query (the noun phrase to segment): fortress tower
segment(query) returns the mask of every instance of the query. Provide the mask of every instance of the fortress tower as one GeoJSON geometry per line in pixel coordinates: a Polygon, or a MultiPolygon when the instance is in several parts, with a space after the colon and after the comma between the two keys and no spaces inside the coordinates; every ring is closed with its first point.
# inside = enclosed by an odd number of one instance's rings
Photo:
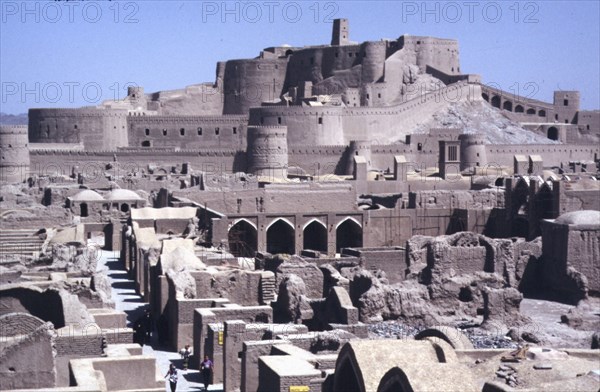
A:
{"type": "Polygon", "coordinates": [[[129,86],[128,91],[127,98],[134,108],[139,109],[146,109],[147,105],[147,102],[143,87],[135,86],[129,86]]]}
{"type": "Polygon", "coordinates": [[[580,95],[579,91],[554,91],[554,100],[553,100],[555,111],[555,116],[553,120],[556,122],[570,124],[577,123],[577,112],[579,111],[580,101],[580,95]]]}
{"type": "Polygon", "coordinates": [[[0,126],[0,181],[14,183],[22,182],[27,179],[29,172],[30,160],[28,144],[28,127],[24,125],[22,126],[0,126]]]}
{"type": "Polygon", "coordinates": [[[459,135],[460,145],[460,171],[469,170],[473,170],[477,167],[482,167],[487,165],[487,156],[484,135],[478,133],[474,134],[463,134],[459,135]]]}
{"type": "Polygon", "coordinates": [[[349,23],[348,19],[335,19],[333,22],[333,27],[331,45],[334,46],[347,45],[350,43],[349,36],[349,23]]]}
{"type": "Polygon", "coordinates": [[[264,176],[273,179],[287,179],[288,158],[287,137],[287,126],[249,126],[247,130],[247,140],[248,146],[247,150],[248,168],[249,172],[258,176],[264,176]]]}

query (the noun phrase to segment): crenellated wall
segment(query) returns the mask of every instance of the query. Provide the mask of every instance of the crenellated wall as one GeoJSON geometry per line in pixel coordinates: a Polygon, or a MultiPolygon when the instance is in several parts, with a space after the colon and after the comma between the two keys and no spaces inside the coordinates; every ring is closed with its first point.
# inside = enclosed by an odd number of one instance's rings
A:
{"type": "Polygon", "coordinates": [[[570,144],[566,145],[548,144],[543,144],[539,145],[533,144],[528,145],[486,145],[486,151],[489,168],[498,165],[505,166],[511,166],[515,155],[540,155],[543,159],[543,163],[544,167],[558,166],[562,163],[574,160],[577,161],[593,161],[596,157],[600,156],[600,146],[588,145],[576,145],[570,144]]]}
{"type": "Polygon", "coordinates": [[[167,148],[198,149],[226,147],[234,149],[244,149],[246,145],[246,125],[248,120],[247,116],[233,115],[225,116],[129,116],[127,120],[129,147],[154,147],[167,148]]]}
{"type": "Polygon", "coordinates": [[[289,145],[295,144],[318,145],[343,144],[343,127],[342,120],[343,108],[329,107],[274,106],[272,107],[263,107],[250,109],[249,126],[259,126],[264,125],[268,126],[285,125],[288,131],[287,136],[289,145]]]}
{"type": "Polygon", "coordinates": [[[458,41],[450,39],[444,39],[429,37],[404,35],[398,39],[398,43],[403,50],[408,51],[413,51],[416,55],[416,65],[418,65],[421,72],[425,74],[428,65],[447,74],[453,75],[460,74],[459,52],[458,41]]]}
{"type": "Polygon", "coordinates": [[[31,173],[43,175],[70,175],[76,165],[82,173],[91,176],[100,176],[105,169],[106,163],[116,161],[123,174],[133,171],[147,171],[149,165],[157,166],[173,166],[180,165],[185,162],[189,163],[193,169],[215,174],[237,172],[246,170],[246,152],[225,148],[219,149],[187,150],[131,148],[131,149],[104,151],[76,151],[54,150],[39,150],[31,151],[30,156],[31,161],[30,168],[31,173]]]}
{"type": "Polygon", "coordinates": [[[112,109],[80,108],[82,109],[29,109],[29,143],[82,143],[89,150],[102,150],[112,149],[128,146],[127,133],[128,110],[112,109]]]}

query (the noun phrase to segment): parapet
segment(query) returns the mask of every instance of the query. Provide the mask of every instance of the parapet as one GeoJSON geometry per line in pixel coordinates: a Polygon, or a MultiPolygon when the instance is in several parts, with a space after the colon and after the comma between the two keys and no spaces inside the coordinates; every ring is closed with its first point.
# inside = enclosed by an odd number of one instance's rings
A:
{"type": "Polygon", "coordinates": [[[26,125],[0,125],[0,133],[2,134],[27,135],[28,133],[28,126],[26,125]]]}

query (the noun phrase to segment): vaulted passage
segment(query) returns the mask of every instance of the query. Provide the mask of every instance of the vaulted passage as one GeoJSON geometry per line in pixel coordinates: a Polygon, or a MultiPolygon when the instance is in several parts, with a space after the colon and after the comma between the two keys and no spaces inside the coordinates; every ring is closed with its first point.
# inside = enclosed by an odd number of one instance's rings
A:
{"type": "Polygon", "coordinates": [[[257,230],[249,223],[247,221],[241,220],[231,227],[228,234],[228,240],[230,252],[237,257],[254,257],[257,249],[257,230]]]}
{"type": "Polygon", "coordinates": [[[80,216],[83,217],[88,217],[89,214],[88,209],[88,205],[85,203],[81,203],[80,206],[80,216]]]}
{"type": "Polygon", "coordinates": [[[493,96],[491,100],[491,104],[493,107],[500,108],[500,105],[501,101],[499,96],[493,96]]]}
{"type": "Polygon", "coordinates": [[[508,111],[512,111],[512,102],[508,101],[505,101],[503,105],[503,109],[508,111]]]}
{"type": "Polygon", "coordinates": [[[291,254],[295,254],[295,231],[293,227],[282,219],[278,219],[275,223],[270,226],[267,231],[267,252],[274,254],[282,253],[291,254]]]}
{"type": "Polygon", "coordinates": [[[547,135],[549,139],[554,140],[558,140],[559,138],[558,129],[555,127],[550,127],[549,129],[548,127],[547,135]]]}
{"type": "Polygon", "coordinates": [[[358,223],[351,219],[348,219],[341,223],[336,230],[336,252],[339,253],[342,248],[355,247],[362,247],[362,228],[358,223]]]}
{"type": "Polygon", "coordinates": [[[361,392],[359,380],[353,367],[349,359],[345,359],[341,366],[336,370],[335,375],[335,382],[334,389],[335,391],[354,392],[361,392]]]}
{"type": "Polygon", "coordinates": [[[414,391],[405,373],[397,367],[394,367],[387,372],[382,378],[381,382],[376,392],[414,392],[414,391]]]}
{"type": "Polygon", "coordinates": [[[323,252],[327,252],[327,230],[325,226],[319,222],[313,220],[304,230],[303,249],[309,249],[318,251],[323,252]]]}

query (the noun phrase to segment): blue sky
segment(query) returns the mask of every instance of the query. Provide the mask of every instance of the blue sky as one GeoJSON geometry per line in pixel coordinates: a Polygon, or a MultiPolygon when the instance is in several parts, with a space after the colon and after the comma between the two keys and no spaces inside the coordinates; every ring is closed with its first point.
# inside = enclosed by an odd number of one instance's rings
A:
{"type": "Polygon", "coordinates": [[[600,1],[508,1],[484,2],[474,1],[438,2],[408,1],[235,1],[78,1],[60,2],[0,0],[0,80],[2,84],[1,111],[14,114],[26,112],[29,107],[74,107],[99,104],[102,100],[124,97],[127,84],[143,85],[147,92],[179,88],[192,84],[214,81],[216,62],[230,59],[256,57],[262,48],[284,44],[296,46],[330,43],[332,19],[342,17],[350,19],[350,37],[353,41],[378,40],[382,38],[398,38],[402,33],[459,39],[462,72],[481,74],[485,83],[494,83],[502,89],[550,102],[554,90],[580,90],[582,109],[600,109],[600,1]]]}

